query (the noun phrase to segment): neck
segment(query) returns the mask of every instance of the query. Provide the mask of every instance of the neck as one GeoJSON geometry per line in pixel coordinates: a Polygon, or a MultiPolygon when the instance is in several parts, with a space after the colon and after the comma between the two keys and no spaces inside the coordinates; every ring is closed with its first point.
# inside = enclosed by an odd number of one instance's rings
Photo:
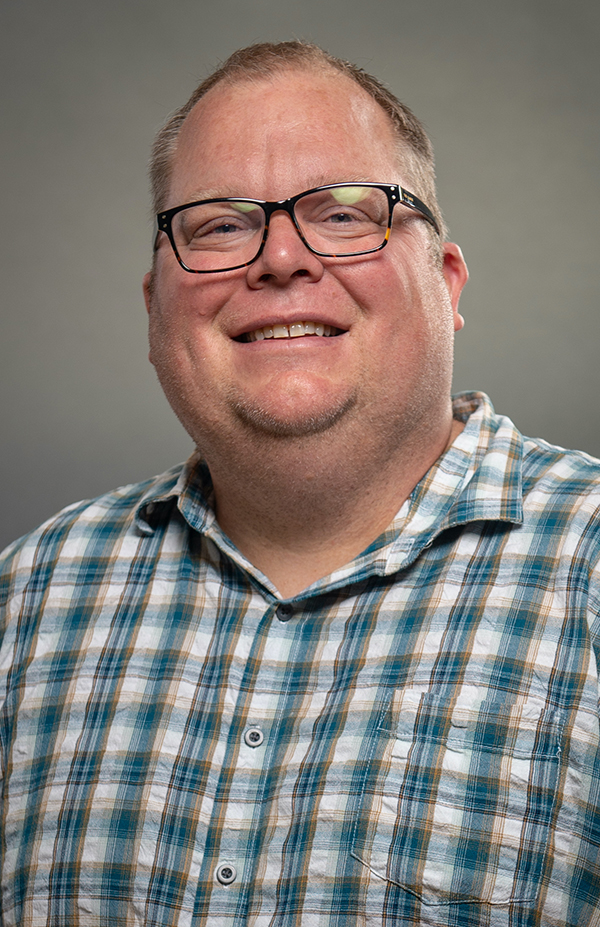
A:
{"type": "Polygon", "coordinates": [[[271,580],[284,598],[293,597],[313,582],[352,560],[386,529],[416,484],[463,428],[448,415],[434,438],[428,429],[426,441],[412,441],[409,447],[366,447],[364,443],[348,442],[341,448],[336,436],[322,434],[300,439],[257,440],[250,437],[243,447],[244,453],[233,456],[230,447],[226,455],[212,454],[209,463],[214,485],[218,520],[221,527],[245,556],[271,580]]]}

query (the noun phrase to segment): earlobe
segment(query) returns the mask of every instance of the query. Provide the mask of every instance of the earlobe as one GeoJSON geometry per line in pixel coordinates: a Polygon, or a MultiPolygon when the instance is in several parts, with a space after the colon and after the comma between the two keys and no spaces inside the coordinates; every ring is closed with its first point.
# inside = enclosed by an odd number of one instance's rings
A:
{"type": "Polygon", "coordinates": [[[458,312],[454,312],[454,331],[457,332],[461,330],[464,327],[465,323],[464,317],[458,312]]]}
{"type": "Polygon", "coordinates": [[[456,243],[446,242],[443,246],[444,255],[443,260],[443,273],[452,306],[454,318],[454,330],[459,331],[464,325],[464,320],[458,311],[460,297],[462,290],[468,279],[468,269],[460,248],[456,243]]]}

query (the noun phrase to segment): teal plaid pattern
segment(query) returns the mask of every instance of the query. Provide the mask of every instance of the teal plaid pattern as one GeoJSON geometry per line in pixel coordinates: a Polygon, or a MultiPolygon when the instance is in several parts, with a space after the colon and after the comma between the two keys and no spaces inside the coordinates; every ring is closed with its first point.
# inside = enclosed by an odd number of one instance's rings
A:
{"type": "Polygon", "coordinates": [[[209,474],[198,457],[154,480],[69,508],[8,549],[1,562],[0,769],[2,777],[1,907],[3,927],[199,927],[352,927],[414,925],[472,927],[583,927],[600,924],[600,798],[598,636],[600,462],[525,438],[478,393],[456,398],[454,415],[467,423],[463,432],[416,487],[387,531],[354,561],[286,602],[220,531],[213,514],[209,474]]]}

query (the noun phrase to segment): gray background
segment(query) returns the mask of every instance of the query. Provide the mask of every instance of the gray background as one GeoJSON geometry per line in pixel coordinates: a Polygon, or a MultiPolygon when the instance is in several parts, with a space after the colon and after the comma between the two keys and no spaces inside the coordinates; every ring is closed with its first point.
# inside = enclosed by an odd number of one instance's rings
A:
{"type": "Polygon", "coordinates": [[[456,389],[480,388],[490,392],[497,409],[512,416],[524,432],[600,455],[598,222],[600,193],[598,153],[600,3],[596,0],[377,0],[71,0],[2,0],[0,15],[1,123],[1,233],[2,357],[0,547],[66,504],[161,471],[189,454],[191,443],[166,404],[146,357],[145,316],[140,281],[149,264],[150,221],[145,170],[152,137],[170,111],[183,102],[198,81],[238,46],[261,40],[307,38],[377,74],[425,120],[437,150],[440,197],[454,239],[462,245],[472,274],[461,304],[468,323],[457,339],[456,389]]]}

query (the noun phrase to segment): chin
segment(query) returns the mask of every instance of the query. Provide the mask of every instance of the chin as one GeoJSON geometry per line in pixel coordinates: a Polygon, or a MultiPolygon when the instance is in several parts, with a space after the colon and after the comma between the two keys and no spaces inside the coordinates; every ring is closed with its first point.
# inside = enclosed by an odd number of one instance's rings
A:
{"type": "Polygon", "coordinates": [[[346,401],[334,407],[319,411],[310,413],[282,415],[260,407],[238,402],[233,405],[233,410],[238,419],[253,433],[264,437],[281,438],[292,438],[305,437],[322,433],[331,429],[339,423],[355,404],[355,397],[349,397],[346,401]]]}

